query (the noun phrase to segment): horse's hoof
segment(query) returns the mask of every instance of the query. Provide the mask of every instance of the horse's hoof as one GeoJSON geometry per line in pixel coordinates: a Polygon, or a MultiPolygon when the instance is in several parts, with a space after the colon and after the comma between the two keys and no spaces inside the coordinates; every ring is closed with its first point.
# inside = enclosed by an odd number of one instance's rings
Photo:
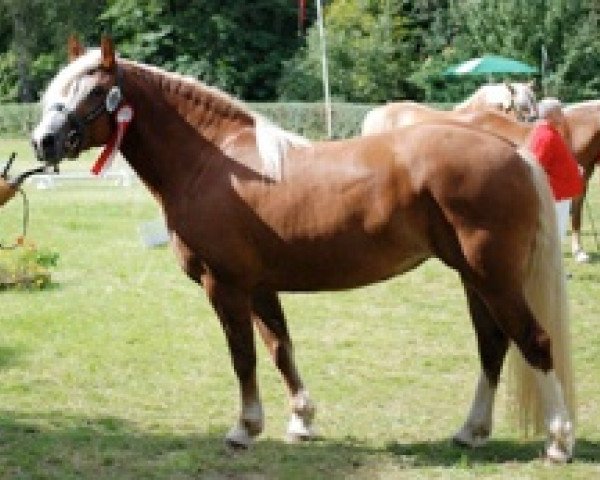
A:
{"type": "Polygon", "coordinates": [[[452,442],[459,446],[469,448],[477,448],[482,446],[486,444],[489,438],[489,431],[482,429],[476,432],[470,432],[463,429],[455,434],[452,438],[452,442]]]}
{"type": "Polygon", "coordinates": [[[228,438],[226,438],[224,444],[225,442],[225,446],[228,453],[235,454],[242,453],[248,451],[249,447],[249,444],[244,444],[228,438]]]}
{"type": "Polygon", "coordinates": [[[225,438],[225,443],[229,450],[235,451],[237,452],[247,450],[251,445],[253,441],[253,436],[251,436],[245,428],[238,426],[234,426],[229,432],[225,438]]]}
{"type": "Polygon", "coordinates": [[[286,441],[289,443],[295,443],[312,440],[317,437],[317,434],[315,428],[310,421],[301,417],[297,414],[293,413],[288,425],[286,436],[286,441]]]}
{"type": "Polygon", "coordinates": [[[572,462],[572,454],[559,447],[555,444],[551,444],[546,450],[546,459],[550,462],[554,464],[564,464],[572,462]]]}
{"type": "Polygon", "coordinates": [[[574,258],[576,262],[581,263],[589,263],[590,261],[590,256],[583,250],[581,249],[574,252],[574,258]]]}
{"type": "Polygon", "coordinates": [[[561,421],[560,419],[556,419],[550,424],[549,433],[549,438],[546,444],[546,457],[548,461],[558,464],[564,464],[570,462],[572,459],[572,454],[574,447],[574,440],[573,427],[571,421],[561,421]]]}

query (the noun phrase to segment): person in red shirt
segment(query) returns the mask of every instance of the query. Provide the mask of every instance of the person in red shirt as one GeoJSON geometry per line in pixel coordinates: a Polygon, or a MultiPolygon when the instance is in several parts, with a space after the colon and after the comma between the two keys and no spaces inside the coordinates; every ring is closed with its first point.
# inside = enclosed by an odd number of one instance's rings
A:
{"type": "Polygon", "coordinates": [[[533,128],[529,141],[529,146],[547,175],[549,183],[555,199],[558,229],[560,239],[564,240],[566,234],[571,202],[572,198],[582,194],[584,189],[584,184],[581,170],[571,150],[569,143],[570,136],[567,123],[562,110],[562,105],[560,101],[554,98],[546,98],[538,103],[538,110],[541,121],[533,128]]]}

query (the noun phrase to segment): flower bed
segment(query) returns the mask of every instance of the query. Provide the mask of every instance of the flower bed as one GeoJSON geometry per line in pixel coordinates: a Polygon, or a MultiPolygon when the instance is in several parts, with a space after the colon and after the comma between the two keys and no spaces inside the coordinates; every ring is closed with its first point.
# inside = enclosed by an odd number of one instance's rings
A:
{"type": "Polygon", "coordinates": [[[39,249],[32,243],[28,242],[24,242],[24,244],[12,250],[0,250],[0,289],[21,288],[39,290],[46,288],[51,284],[51,274],[50,269],[56,266],[59,257],[58,253],[48,249],[39,249]]]}

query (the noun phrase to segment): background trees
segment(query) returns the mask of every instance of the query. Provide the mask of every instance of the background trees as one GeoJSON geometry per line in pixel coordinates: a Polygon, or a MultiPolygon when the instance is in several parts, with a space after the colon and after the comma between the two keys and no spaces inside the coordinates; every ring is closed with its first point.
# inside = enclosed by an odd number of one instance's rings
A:
{"type": "MultiPolygon", "coordinates": [[[[353,102],[382,102],[388,100],[413,97],[420,94],[413,84],[408,80],[407,73],[411,71],[411,50],[406,19],[402,14],[400,2],[391,0],[337,0],[332,2],[326,12],[328,58],[332,93],[336,99],[353,102]]],[[[279,94],[282,99],[320,100],[324,94],[321,79],[321,48],[318,30],[316,24],[308,31],[306,45],[297,52],[295,57],[285,63],[283,75],[279,85],[279,94]]]]}
{"type": "MultiPolygon", "coordinates": [[[[205,81],[248,100],[321,100],[322,93],[319,36],[314,21],[314,4],[308,0],[306,32],[298,33],[297,0],[256,0],[250,3],[231,0],[100,0],[0,0],[0,101],[35,101],[49,78],[65,60],[65,38],[74,30],[90,44],[97,44],[100,33],[109,32],[114,36],[123,55],[201,78],[205,81]]],[[[464,97],[485,79],[455,81],[440,74],[451,64],[487,53],[504,54],[540,66],[542,48],[547,52],[542,86],[545,93],[558,96],[568,101],[600,97],[598,70],[600,66],[600,2],[592,0],[324,0],[332,96],[336,99],[354,102],[377,102],[405,98],[429,101],[454,102],[464,97]]]]}

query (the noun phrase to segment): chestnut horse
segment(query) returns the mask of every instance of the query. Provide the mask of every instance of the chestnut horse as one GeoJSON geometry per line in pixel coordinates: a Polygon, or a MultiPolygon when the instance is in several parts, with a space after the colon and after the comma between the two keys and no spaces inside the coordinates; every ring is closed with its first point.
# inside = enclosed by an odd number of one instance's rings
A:
{"type": "MultiPolygon", "coordinates": [[[[362,128],[363,135],[385,132],[392,129],[424,122],[439,121],[454,121],[495,133],[519,145],[525,145],[533,124],[517,121],[507,115],[494,110],[477,111],[465,113],[461,112],[436,110],[428,106],[409,101],[391,103],[375,108],[368,112],[363,121],[362,128]]],[[[600,101],[587,101],[566,107],[564,111],[566,122],[561,128],[561,132],[571,147],[578,162],[583,167],[586,192],[588,183],[600,158],[600,101]]],[[[571,216],[572,224],[572,238],[571,247],[574,258],[580,262],[589,261],[589,256],[584,250],[581,239],[581,219],[585,194],[573,199],[571,216]]]]}
{"type": "Polygon", "coordinates": [[[600,100],[592,100],[570,105],[564,110],[570,130],[572,146],[577,159],[584,171],[585,190],[583,195],[574,199],[571,208],[572,234],[572,242],[571,246],[574,258],[578,261],[583,262],[589,261],[589,256],[583,246],[581,235],[582,213],[585,196],[587,192],[589,182],[600,159],[600,100]]]}
{"type": "MultiPolygon", "coordinates": [[[[502,364],[510,341],[517,344],[535,377],[548,441],[546,455],[555,461],[569,460],[574,442],[572,388],[564,279],[555,225],[547,221],[554,205],[541,169],[503,138],[457,125],[434,123],[378,136],[314,143],[280,129],[225,94],[189,78],[116,57],[111,39],[103,38],[102,47],[77,57],[53,79],[44,97],[43,117],[33,133],[33,144],[39,159],[52,165],[96,145],[116,145],[162,206],[174,249],[184,271],[204,288],[224,330],[240,390],[242,412],[225,439],[231,447],[247,447],[263,428],[263,412],[257,381],[253,323],[257,328],[287,386],[292,411],[287,433],[292,440],[312,437],[315,408],[294,361],[291,341],[278,295],[282,291],[319,291],[352,288],[400,275],[434,256],[458,272],[463,284],[478,341],[482,370],[471,412],[454,439],[471,447],[485,443],[491,431],[493,402],[502,364]]],[[[73,58],[82,51],[78,43],[70,43],[73,58]]]]}
{"type": "Polygon", "coordinates": [[[484,85],[478,89],[468,98],[454,107],[454,110],[460,112],[468,112],[479,111],[487,109],[495,109],[503,112],[512,114],[515,118],[522,120],[526,120],[538,117],[536,94],[533,92],[534,81],[526,83],[514,83],[508,82],[484,85]]]}

